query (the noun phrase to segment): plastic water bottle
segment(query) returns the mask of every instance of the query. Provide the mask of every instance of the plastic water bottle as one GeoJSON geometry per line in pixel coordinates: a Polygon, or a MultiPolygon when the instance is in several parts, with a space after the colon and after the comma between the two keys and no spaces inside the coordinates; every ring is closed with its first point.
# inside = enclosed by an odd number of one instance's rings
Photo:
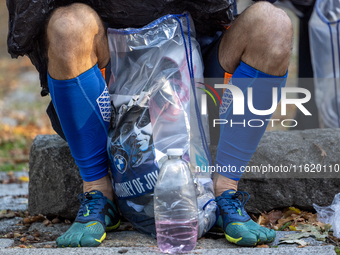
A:
{"type": "Polygon", "coordinates": [[[196,247],[198,226],[198,217],[197,200],[195,188],[188,163],[182,159],[183,149],[167,149],[168,160],[164,162],[160,170],[157,182],[154,191],[154,200],[155,220],[158,246],[163,253],[184,253],[192,251],[196,247]]]}

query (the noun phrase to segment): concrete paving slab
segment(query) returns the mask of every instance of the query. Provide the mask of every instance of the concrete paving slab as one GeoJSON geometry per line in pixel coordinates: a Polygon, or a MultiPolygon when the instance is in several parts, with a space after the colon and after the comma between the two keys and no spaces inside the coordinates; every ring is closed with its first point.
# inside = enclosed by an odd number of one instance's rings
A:
{"type": "MultiPolygon", "coordinates": [[[[13,255],[47,255],[51,254],[56,255],[63,255],[68,254],[72,255],[95,254],[109,255],[118,254],[134,255],[135,254],[154,255],[163,254],[156,248],[142,248],[110,247],[97,247],[95,248],[75,248],[53,249],[48,248],[42,249],[8,249],[0,248],[0,254],[13,255]]],[[[220,249],[203,249],[195,250],[188,254],[200,254],[219,255],[223,254],[234,255],[242,254],[273,255],[284,255],[288,254],[293,255],[321,255],[325,254],[330,255],[336,255],[334,248],[331,244],[327,246],[316,246],[300,248],[288,248],[284,249],[268,248],[252,248],[220,249]]]]}
{"type": "Polygon", "coordinates": [[[2,219],[0,222],[0,236],[1,236],[8,233],[8,232],[12,232],[16,229],[20,228],[20,226],[15,225],[17,224],[23,219],[19,217],[14,217],[16,218],[8,219],[2,219]]]}
{"type": "MultiPolygon", "coordinates": [[[[28,199],[24,197],[16,197],[19,196],[23,196],[28,195],[28,183],[12,183],[8,184],[0,184],[0,210],[9,209],[15,211],[19,210],[23,211],[27,210],[28,206],[28,199]]],[[[28,176],[28,173],[24,172],[16,172],[13,174],[15,174],[17,178],[21,176],[28,176]]],[[[6,174],[4,173],[0,173],[0,180],[2,180],[6,178],[6,174]]]]}
{"type": "Polygon", "coordinates": [[[14,240],[10,239],[0,239],[0,248],[6,248],[10,247],[14,245],[14,240]]]}
{"type": "MultiPolygon", "coordinates": [[[[136,231],[122,231],[120,232],[114,232],[108,233],[106,238],[101,245],[103,247],[157,247],[157,240],[150,236],[140,233],[136,231]]],[[[210,249],[223,248],[221,249],[230,248],[240,248],[237,245],[230,243],[224,238],[216,239],[212,239],[202,238],[198,240],[195,250],[196,249],[210,249]]]]}
{"type": "Polygon", "coordinates": [[[23,183],[19,184],[15,183],[12,183],[8,184],[0,184],[0,195],[1,197],[6,196],[12,196],[27,195],[28,193],[28,183],[23,183]]]}
{"type": "Polygon", "coordinates": [[[15,198],[12,196],[3,196],[5,197],[0,197],[0,210],[6,210],[4,209],[15,211],[26,211],[28,207],[28,199],[26,198],[21,197],[15,198]]]}
{"type": "MultiPolygon", "coordinates": [[[[13,175],[17,177],[18,178],[23,176],[27,176],[28,177],[29,175],[27,171],[17,171],[13,172],[13,175]]],[[[8,172],[0,172],[0,180],[4,180],[8,178],[8,172]]]]}
{"type": "Polygon", "coordinates": [[[72,225],[63,223],[55,224],[54,225],[49,227],[45,226],[42,222],[35,222],[33,223],[32,223],[28,230],[28,232],[32,232],[37,231],[40,233],[48,233],[52,235],[59,236],[60,236],[66,232],[69,228],[72,225]]]}

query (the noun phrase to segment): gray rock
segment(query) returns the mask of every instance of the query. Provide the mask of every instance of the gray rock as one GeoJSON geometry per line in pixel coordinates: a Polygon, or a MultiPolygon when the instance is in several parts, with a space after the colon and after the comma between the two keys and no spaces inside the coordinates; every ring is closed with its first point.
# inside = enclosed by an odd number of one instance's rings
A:
{"type": "MultiPolygon", "coordinates": [[[[274,131],[265,133],[257,149],[249,163],[248,166],[262,167],[269,165],[275,167],[285,166],[292,171],[288,172],[270,173],[263,173],[245,172],[242,177],[239,183],[239,190],[247,191],[250,195],[250,198],[246,205],[247,212],[258,213],[259,211],[268,211],[277,208],[282,208],[290,206],[295,206],[301,209],[309,210],[313,210],[313,203],[323,206],[331,204],[335,195],[340,192],[340,171],[335,173],[334,169],[340,169],[340,129],[313,129],[302,131],[274,131]],[[319,174],[314,168],[314,174],[310,171],[314,165],[327,166],[325,173],[324,166],[319,174]],[[326,152],[327,156],[323,158],[321,155],[321,151],[316,145],[320,147],[326,152]],[[332,166],[333,172],[329,172],[332,166]],[[297,169],[295,173],[293,169],[297,169]]],[[[214,158],[216,154],[216,146],[211,149],[214,158]]]]}
{"type": "MultiPolygon", "coordinates": [[[[271,173],[245,172],[239,184],[239,189],[247,191],[251,196],[246,206],[247,210],[252,213],[290,206],[295,206],[301,209],[313,210],[313,203],[323,206],[331,204],[335,194],[340,193],[340,171],[336,172],[333,169],[340,170],[340,129],[316,129],[301,131],[274,131],[265,133],[256,151],[248,165],[258,167],[269,166],[276,167],[285,166],[291,168],[290,172],[271,173]],[[314,165],[322,165],[322,172],[310,172],[314,165]],[[327,154],[326,158],[321,156],[321,150],[316,145],[320,146],[327,154]],[[333,172],[329,173],[331,165],[333,172]],[[300,164],[302,169],[300,174],[300,164]],[[309,167],[309,172],[305,166],[309,167]]],[[[29,212],[33,214],[42,213],[46,215],[66,217],[71,219],[75,217],[79,207],[77,199],[81,189],[81,179],[66,143],[56,135],[50,136],[37,136],[33,143],[30,156],[29,212]]],[[[211,147],[212,157],[216,157],[216,147],[211,147]]]]}
{"type": "Polygon", "coordinates": [[[30,167],[29,176],[30,180],[29,185],[29,205],[28,207],[30,215],[36,215],[40,213],[47,216],[58,216],[73,219],[77,214],[80,204],[77,196],[82,192],[82,181],[78,169],[72,157],[67,143],[56,135],[39,135],[34,140],[31,149],[29,167],[30,167]]]}
{"type": "Polygon", "coordinates": [[[240,181],[238,189],[247,191],[250,195],[250,198],[246,205],[246,209],[248,212],[257,213],[260,211],[269,211],[273,209],[294,206],[300,209],[311,211],[313,211],[313,203],[324,206],[331,204],[335,195],[340,192],[340,183],[338,179],[245,179],[240,181]]]}
{"type": "Polygon", "coordinates": [[[272,173],[268,172],[264,174],[245,173],[243,179],[258,177],[262,179],[263,177],[270,178],[294,178],[309,179],[314,178],[318,179],[325,178],[340,178],[340,129],[311,129],[303,131],[280,131],[266,132],[261,141],[255,153],[248,164],[250,166],[276,166],[277,171],[281,165],[287,167],[285,172],[281,171],[272,173]],[[322,148],[328,156],[323,157],[321,155],[322,152],[322,148]],[[327,166],[326,168],[322,166],[327,166]]]}
{"type": "Polygon", "coordinates": [[[0,239],[0,248],[7,248],[13,246],[14,242],[14,240],[8,239],[0,239]]]}

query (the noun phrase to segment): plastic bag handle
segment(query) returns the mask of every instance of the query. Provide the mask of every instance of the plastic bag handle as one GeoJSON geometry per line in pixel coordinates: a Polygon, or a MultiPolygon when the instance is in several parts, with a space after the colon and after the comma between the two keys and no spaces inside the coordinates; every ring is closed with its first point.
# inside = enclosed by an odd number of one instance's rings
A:
{"type": "Polygon", "coordinates": [[[197,98],[196,94],[194,76],[192,57],[192,47],[191,42],[190,27],[190,23],[189,18],[187,14],[184,14],[180,15],[174,15],[174,19],[175,17],[179,23],[184,43],[189,72],[191,83],[195,101],[195,104],[196,116],[198,120],[198,124],[199,130],[201,134],[202,144],[210,165],[212,165],[212,161],[209,149],[204,130],[202,123],[201,116],[197,102],[197,98]],[[187,23],[188,35],[189,53],[189,57],[188,54],[187,43],[185,37],[183,27],[179,17],[186,17],[187,23]]]}

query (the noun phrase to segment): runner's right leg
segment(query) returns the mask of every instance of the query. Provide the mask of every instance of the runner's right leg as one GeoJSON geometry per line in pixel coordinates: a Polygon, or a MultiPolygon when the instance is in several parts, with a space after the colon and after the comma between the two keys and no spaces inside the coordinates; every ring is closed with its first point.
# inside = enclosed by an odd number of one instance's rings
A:
{"type": "Polygon", "coordinates": [[[66,233],[57,239],[58,247],[98,246],[106,236],[105,230],[111,230],[117,228],[120,222],[118,212],[113,203],[113,190],[108,173],[106,145],[108,128],[110,119],[110,100],[104,79],[100,71],[108,62],[110,56],[105,28],[97,13],[87,5],[77,3],[64,7],[59,8],[52,14],[47,27],[48,65],[48,82],[52,100],[68,143],[83,180],[83,188],[84,194],[80,194],[81,206],[76,219],[74,223],[66,233]]]}

